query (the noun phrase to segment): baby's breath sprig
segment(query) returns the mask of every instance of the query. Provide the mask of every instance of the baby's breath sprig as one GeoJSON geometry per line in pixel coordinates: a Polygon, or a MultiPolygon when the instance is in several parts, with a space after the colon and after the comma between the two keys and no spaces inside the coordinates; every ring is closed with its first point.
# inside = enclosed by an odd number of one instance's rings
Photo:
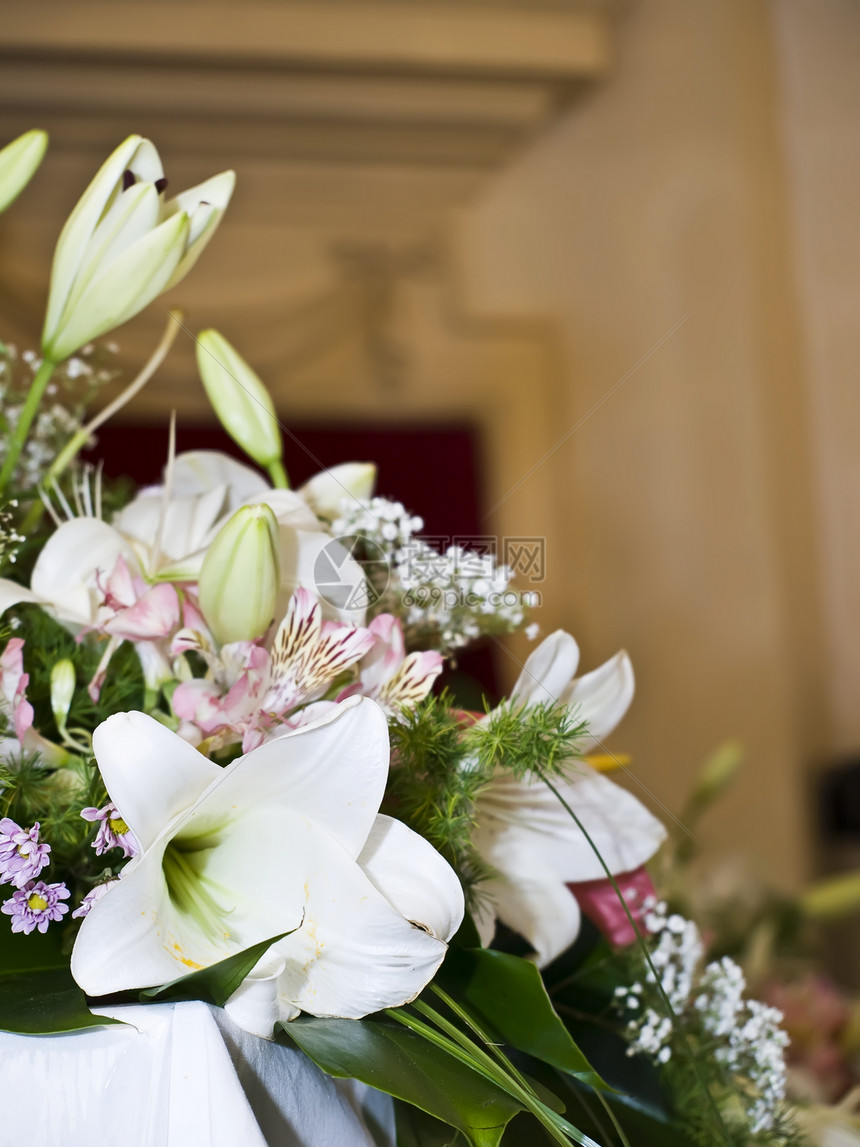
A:
{"type": "Polygon", "coordinates": [[[626,1022],[629,1056],[644,1055],[662,1067],[683,1123],[697,1143],[713,1144],[713,1122],[702,1100],[701,1085],[704,1081],[716,1103],[730,1135],[738,1147],[761,1143],[781,1147],[793,1147],[803,1142],[785,1110],[786,1068],[784,1054],[789,1038],[780,1026],[782,1015],[778,1010],[744,996],[746,985],[742,969],[728,956],[701,969],[703,945],[695,924],[668,910],[666,904],[652,902],[644,920],[649,932],[650,963],[635,968],[631,984],[615,989],[616,1005],[626,1022]],[[693,1050],[697,1071],[693,1079],[688,1056],[682,1053],[682,1045],[693,1050]],[[671,1002],[671,1017],[663,1005],[666,998],[671,1002]]]}

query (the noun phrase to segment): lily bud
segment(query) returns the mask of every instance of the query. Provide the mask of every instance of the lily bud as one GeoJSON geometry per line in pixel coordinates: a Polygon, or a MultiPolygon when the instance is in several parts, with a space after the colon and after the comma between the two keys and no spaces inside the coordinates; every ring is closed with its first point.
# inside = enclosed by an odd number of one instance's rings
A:
{"type": "Polygon", "coordinates": [[[236,176],[227,171],[167,201],[163,196],[167,185],[157,151],[150,141],[133,134],[107,159],[75,207],[63,229],[55,251],[42,345],[46,358],[59,363],[90,340],[129,320],[159,295],[179,282],[196,261],[215,229],[231,197],[236,176]]]}
{"type": "Polygon", "coordinates": [[[69,659],[63,659],[55,663],[51,671],[50,684],[50,696],[52,712],[58,729],[62,734],[65,730],[68,715],[75,689],[76,680],[73,662],[69,659]]]}
{"type": "Polygon", "coordinates": [[[277,519],[266,503],[241,507],[223,526],[208,549],[199,574],[199,599],[202,612],[212,632],[220,644],[238,641],[250,641],[262,635],[272,621],[280,581],[279,542],[277,519]]]}
{"type": "Polygon", "coordinates": [[[281,460],[283,447],[281,435],[272,399],[261,380],[248,364],[219,332],[209,329],[200,333],[197,341],[196,356],[199,373],[208,397],[225,430],[250,458],[263,468],[281,460]]]}
{"type": "Polygon", "coordinates": [[[707,759],[697,779],[682,815],[682,820],[686,819],[692,822],[708,808],[732,783],[743,762],[745,754],[742,744],[729,740],[716,748],[707,759]]]}
{"type": "Polygon", "coordinates": [[[375,486],[377,470],[375,464],[351,462],[334,466],[317,474],[301,487],[298,492],[318,517],[330,521],[339,516],[344,499],[366,500],[371,497],[375,486]]]}
{"type": "Polygon", "coordinates": [[[0,151],[0,212],[4,211],[18,196],[30,180],[42,161],[48,144],[48,134],[40,130],[31,130],[18,137],[0,151]]]}

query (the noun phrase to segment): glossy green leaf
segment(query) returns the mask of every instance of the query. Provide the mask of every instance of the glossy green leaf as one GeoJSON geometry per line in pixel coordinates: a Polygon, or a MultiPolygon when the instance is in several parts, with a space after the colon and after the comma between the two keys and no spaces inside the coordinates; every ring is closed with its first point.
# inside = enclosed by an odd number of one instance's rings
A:
{"type": "Polygon", "coordinates": [[[27,972],[17,972],[0,976],[0,1029],[20,1034],[41,1035],[63,1033],[85,1028],[109,1025],[120,1022],[92,1014],[87,1007],[86,997],[74,981],[67,966],[50,968],[27,972]]]}
{"type": "Polygon", "coordinates": [[[347,1020],[301,1016],[280,1028],[286,1039],[302,1050],[326,1073],[341,1078],[354,1077],[418,1108],[437,1119],[463,1132],[473,1147],[496,1147],[500,1142],[506,1125],[522,1106],[498,1087],[416,1033],[383,1019],[347,1020]]]}
{"type": "Polygon", "coordinates": [[[161,986],[142,990],[138,995],[141,1003],[171,1000],[201,1000],[219,1006],[223,1006],[260,959],[273,944],[291,933],[287,932],[263,941],[208,967],[190,973],[161,986]]]}
{"type": "MultiPolygon", "coordinates": [[[[399,1100],[394,1100],[396,1140],[396,1147],[463,1147],[464,1139],[461,1132],[415,1107],[399,1100]]],[[[506,1130],[505,1147],[510,1130],[506,1130]]]]}
{"type": "Polygon", "coordinates": [[[503,1042],[587,1083],[591,1087],[603,1088],[607,1086],[572,1037],[552,1006],[539,971],[533,963],[509,954],[489,949],[451,950],[439,975],[439,984],[459,1003],[465,1006],[503,1042]]]}

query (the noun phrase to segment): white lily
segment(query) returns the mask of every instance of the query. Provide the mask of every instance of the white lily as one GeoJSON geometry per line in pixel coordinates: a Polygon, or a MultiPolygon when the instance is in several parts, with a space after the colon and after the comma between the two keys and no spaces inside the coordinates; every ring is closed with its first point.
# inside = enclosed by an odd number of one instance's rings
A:
{"type": "MultiPolygon", "coordinates": [[[[299,585],[314,588],[314,565],[321,551],[333,541],[297,491],[271,489],[259,474],[226,456],[209,451],[176,456],[169,491],[160,486],[144,489],[107,524],[96,517],[73,518],[60,524],[41,551],[35,564],[29,589],[7,579],[0,579],[0,613],[23,601],[41,604],[71,629],[99,627],[103,596],[97,580],[109,576],[121,556],[131,572],[148,582],[163,581],[189,582],[197,580],[207,549],[231,515],[242,505],[268,504],[278,521],[281,580],[275,615],[285,613],[291,594],[299,585]]],[[[352,609],[346,619],[359,623],[361,619],[352,609]]],[[[340,618],[340,612],[330,607],[328,614],[340,618]]]]}
{"type": "Polygon", "coordinates": [[[132,134],[107,159],[78,202],[63,229],[55,251],[42,345],[46,359],[59,363],[90,340],[127,321],[186,275],[212,236],[231,197],[235,181],[234,172],[226,171],[166,201],[163,194],[167,184],[157,151],[150,141],[132,134]]]}
{"type": "Polygon", "coordinates": [[[432,978],[463,915],[463,894],[454,872],[429,843],[397,821],[377,814],[388,772],[389,750],[385,715],[372,701],[361,699],[341,704],[331,718],[281,737],[220,768],[152,718],[140,713],[114,714],[95,731],[94,749],[107,790],[142,849],[85,917],[72,954],[71,973],[84,991],[93,996],[156,985],[218,961],[281,932],[293,932],[273,946],[227,1007],[247,1029],[271,1037],[274,1023],[305,1011],[315,1015],[355,1018],[412,1000],[432,978]]]}
{"type": "MultiPolygon", "coordinates": [[[[604,879],[605,868],[577,825],[545,783],[535,775],[520,781],[500,772],[480,795],[477,806],[474,841],[481,855],[500,875],[482,886],[494,902],[495,916],[530,941],[541,967],[567,948],[579,934],[581,910],[567,884],[604,879]]],[[[578,745],[582,753],[591,750],[620,723],[632,700],[635,682],[628,654],[622,651],[595,670],[576,679],[580,651],[573,637],[559,630],[544,640],[528,659],[511,695],[511,704],[530,705],[561,702],[572,709],[576,718],[586,722],[590,733],[578,745]]],[[[636,798],[581,761],[571,765],[564,776],[552,782],[579,817],[613,876],[634,871],[653,855],[665,838],[665,829],[636,798]]],[[[494,932],[493,914],[486,910],[478,922],[485,944],[494,932]]]]}
{"type": "Polygon", "coordinates": [[[10,206],[29,182],[41,163],[48,145],[48,134],[40,130],[31,130],[18,137],[0,150],[0,214],[10,206]]]}

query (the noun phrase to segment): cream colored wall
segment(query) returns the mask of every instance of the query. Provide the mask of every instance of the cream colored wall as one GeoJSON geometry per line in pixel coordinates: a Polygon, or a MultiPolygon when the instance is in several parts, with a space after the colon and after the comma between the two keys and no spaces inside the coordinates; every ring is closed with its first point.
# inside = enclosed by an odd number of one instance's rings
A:
{"type": "Polygon", "coordinates": [[[829,731],[828,746],[840,752],[857,751],[860,738],[860,532],[860,219],[860,7],[852,0],[829,0],[815,4],[795,0],[774,4],[781,84],[781,121],[787,159],[797,278],[802,305],[805,341],[803,365],[809,392],[817,506],[817,547],[821,558],[829,731]]]}
{"type": "MultiPolygon", "coordinates": [[[[775,13],[755,0],[703,4],[640,0],[620,28],[615,74],[510,166],[461,220],[469,304],[497,312],[533,309],[556,317],[563,327],[568,365],[555,397],[559,438],[632,369],[629,379],[565,442],[553,459],[565,495],[566,534],[549,540],[550,585],[565,587],[565,623],[580,639],[589,666],[626,644],[638,672],[635,709],[611,743],[634,754],[636,777],[669,809],[677,809],[702,757],[723,738],[740,737],[750,752],[745,775],[702,833],[714,847],[749,852],[780,881],[795,881],[808,871],[807,767],[837,744],[856,743],[858,546],[855,538],[860,410],[848,376],[860,366],[856,325],[848,327],[858,288],[856,182],[850,190],[848,157],[857,146],[857,9],[853,4],[777,0],[775,13]],[[782,133],[792,140],[786,169],[782,133]],[[829,699],[840,716],[832,727],[829,699]]],[[[530,512],[528,481],[514,496],[524,527],[530,512]]]]}

